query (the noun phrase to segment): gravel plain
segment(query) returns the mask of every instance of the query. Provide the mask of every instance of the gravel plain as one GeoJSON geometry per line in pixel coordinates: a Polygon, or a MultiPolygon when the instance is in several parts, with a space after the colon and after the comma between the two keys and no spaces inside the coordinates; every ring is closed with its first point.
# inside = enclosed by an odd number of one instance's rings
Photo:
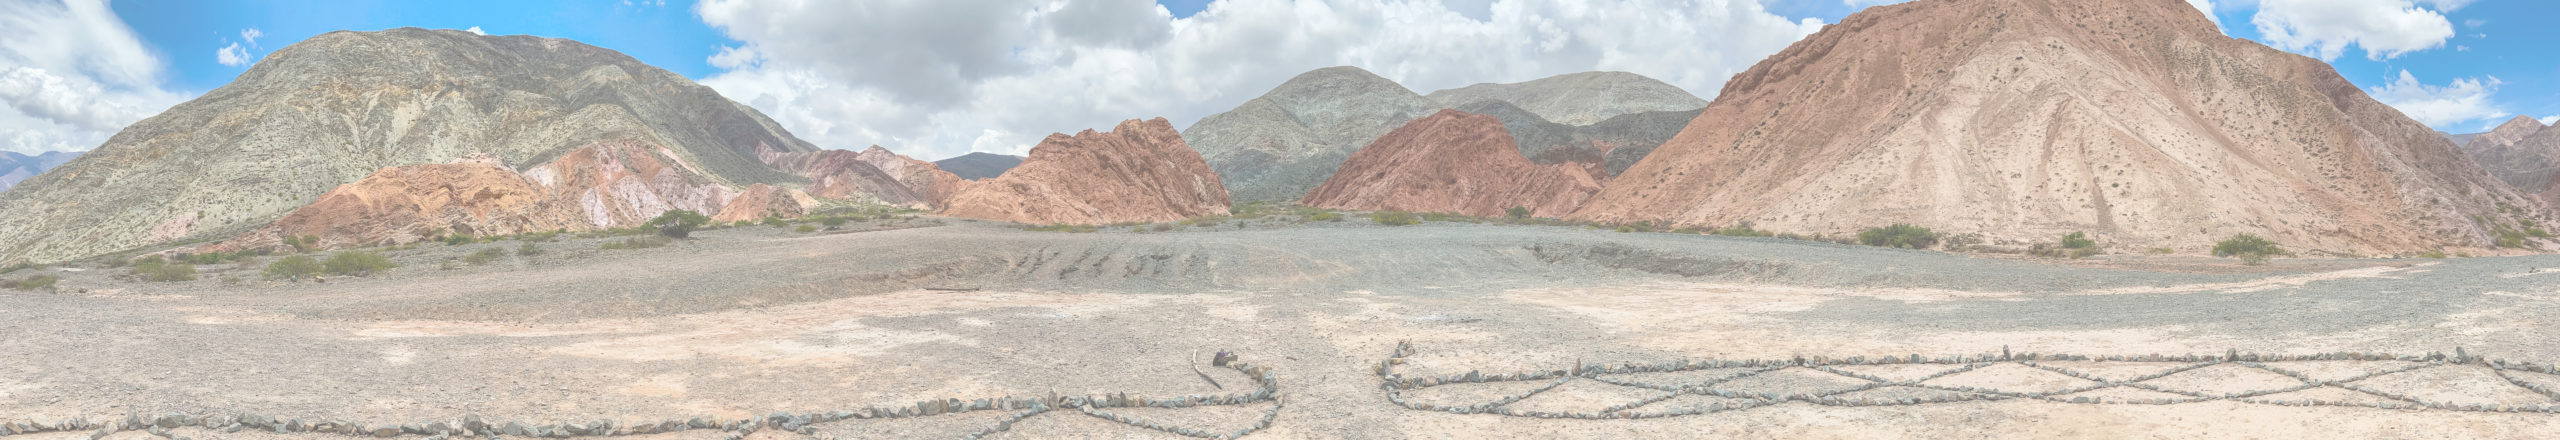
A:
{"type": "MultiPolygon", "coordinates": [[[[1123,419],[1260,438],[1697,437],[1993,438],[2012,437],[2191,438],[2534,438],[2560,429],[2560,414],[2285,406],[2219,401],[2169,405],[2117,405],[2008,400],[1883,407],[1837,407],[1795,402],[1709,415],[1641,420],[1545,419],[1414,410],[1389,401],[1374,368],[1407,341],[1417,349],[1403,368],[1416,374],[1524,371],[1583,364],[1895,355],[1968,356],[2006,352],[2098,355],[2375,352],[2416,355],[2445,351],[2535,365],[2560,361],[2560,256],[2414,260],[2284,259],[2264,268],[2189,256],[2114,256],[2064,263],[1771,239],[1452,223],[1389,227],[1355,221],[1286,225],[1238,222],[1165,231],[1039,232],[1004,224],[931,218],[855,225],[861,232],[799,233],[764,226],[717,230],[663,248],[599,251],[603,238],[540,243],[543,253],[444,270],[441,262],[507,242],[390,251],[403,267],[380,276],[296,283],[255,279],[254,268],[205,267],[202,281],[152,283],[120,279],[112,269],[51,268],[64,278],[54,291],[0,291],[0,421],[119,421],[177,413],[338,420],[374,427],[481,419],[558,427],[601,420],[622,428],[671,420],[790,420],[759,425],[747,438],[964,438],[1006,421],[1019,412],[997,409],[918,417],[820,419],[941,399],[1062,402],[1081,396],[1226,396],[1255,389],[1252,373],[1212,366],[1213,352],[1229,351],[1272,375],[1276,398],[1182,408],[1096,408],[1123,419]]],[[[992,433],[993,438],[1140,438],[1173,435],[1054,406],[992,433]]],[[[2516,406],[2559,401],[2449,374],[2391,378],[2402,392],[2503,397],[2516,406]]],[[[340,435],[223,429],[171,428],[170,438],[314,438],[340,435]]],[[[1621,390],[1575,388],[1523,408],[1605,401],[1621,390]]],[[[741,432],[715,428],[636,436],[640,438],[725,438],[741,432]]],[[[11,438],[92,438],[95,428],[11,438]]],[[[105,438],[153,438],[144,431],[120,431],[105,438]]]]}

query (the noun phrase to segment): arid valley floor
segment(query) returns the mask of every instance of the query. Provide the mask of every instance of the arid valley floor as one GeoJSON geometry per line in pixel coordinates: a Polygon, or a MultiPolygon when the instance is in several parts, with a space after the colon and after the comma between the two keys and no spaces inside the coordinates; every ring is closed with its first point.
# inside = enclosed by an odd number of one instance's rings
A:
{"type": "MultiPolygon", "coordinates": [[[[1363,222],[1229,225],[1158,232],[1041,233],[999,223],[926,217],[844,233],[798,233],[762,226],[709,231],[666,248],[598,251],[602,238],[540,243],[545,253],[444,270],[437,262],[510,241],[390,252],[403,267],[383,276],[296,283],[248,280],[171,283],[115,281],[105,268],[66,273],[57,292],[0,292],[0,361],[0,421],[157,421],[172,413],[189,416],[172,438],[333,438],[347,435],[230,428],[247,416],[385,427],[478,419],[555,431],[604,419],[621,435],[664,421],[764,422],[754,430],[690,429],[631,438],[1040,438],[1141,438],[1253,430],[1250,438],[1997,437],[2532,438],[2560,431],[2560,413],[2411,407],[2560,405],[2560,377],[2490,365],[2560,360],[2560,256],[2385,260],[2282,259],[2262,268],[2194,257],[2108,256],[2068,263],[1754,238],[1448,223],[1388,228],[1363,222]],[[1715,369],[1647,374],[1571,371],[1571,378],[1407,388],[1392,402],[1377,369],[1405,343],[1413,350],[1392,369],[1403,378],[1707,360],[1982,356],[2195,354],[2448,353],[2443,360],[2252,362],[2022,362],[1715,369]],[[1254,396],[1257,380],[1211,363],[1221,349],[1270,374],[1273,398],[1184,408],[988,409],[918,417],[869,417],[871,407],[916,409],[919,401],[1082,396],[1254,396]],[[1522,416],[1539,412],[1648,413],[1707,404],[1748,408],[1663,418],[1554,419],[1522,416]],[[1990,396],[1987,400],[1879,406],[1817,404],[1934,396],[1990,396]],[[1487,414],[1428,411],[1409,405],[1469,406],[1546,389],[1487,414]],[[1606,384],[1633,382],[1780,398],[1727,398],[1606,384]],[[2116,380],[2171,373],[2133,386],[2104,387],[2030,363],[2116,380]],[[2299,398],[2402,408],[2283,405],[2299,398]],[[1088,414],[1152,421],[1168,430],[1150,430],[1088,414]],[[1925,386],[1883,387],[1838,371],[1925,386]],[[2088,393],[2036,399],[2025,394],[2077,387],[2088,393]],[[2197,400],[2170,404],[2122,403],[2149,399],[2197,400]]],[[[27,439],[93,438],[100,429],[15,435],[27,439]]],[[[154,434],[128,429],[104,438],[146,439],[154,434]]]]}

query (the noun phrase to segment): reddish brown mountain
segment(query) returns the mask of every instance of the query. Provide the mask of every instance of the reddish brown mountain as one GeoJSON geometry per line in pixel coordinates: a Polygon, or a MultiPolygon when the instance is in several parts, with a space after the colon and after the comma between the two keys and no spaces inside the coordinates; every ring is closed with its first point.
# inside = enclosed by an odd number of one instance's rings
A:
{"type": "Polygon", "coordinates": [[[1568,214],[1602,187],[1584,166],[1567,163],[1539,165],[1522,156],[1500,118],[1445,109],[1392,130],[1350,156],[1338,171],[1298,202],[1304,205],[1336,209],[1447,212],[1478,216],[1502,216],[1510,207],[1528,207],[1535,216],[1550,217],[1568,214]]]}
{"type": "Polygon", "coordinates": [[[806,192],[814,197],[836,200],[846,200],[923,209],[934,206],[931,200],[920,194],[896,177],[863,160],[860,153],[846,150],[825,150],[801,153],[790,153],[760,150],[757,154],[762,161],[780,171],[810,179],[806,192]]]}
{"type": "Polygon", "coordinates": [[[2488,133],[2481,134],[2466,146],[2465,150],[2492,175],[2520,191],[2538,195],[2547,202],[2560,203],[2560,130],[2550,129],[2531,117],[2518,117],[2488,133]]]}
{"type": "Polygon", "coordinates": [[[1165,118],[1123,121],[1111,132],[1084,131],[1075,135],[1053,134],[1033,149],[1022,164],[993,179],[964,183],[941,211],[946,215],[1037,224],[1102,224],[1129,221],[1167,221],[1228,212],[1229,194],[1199,154],[1191,149],[1165,118]]]}
{"type": "MultiPolygon", "coordinates": [[[[334,188],[315,201],[264,227],[205,250],[230,250],[277,246],[285,236],[318,236],[322,247],[408,243],[448,234],[480,236],[559,230],[579,231],[640,225],[670,210],[680,209],[719,215],[741,196],[665,148],[641,143],[605,142],[579,148],[548,163],[518,173],[493,157],[475,155],[447,163],[383,168],[358,181],[334,188]]],[[[756,218],[773,209],[787,209],[786,216],[800,212],[802,204],[775,205],[761,202],[749,205],[756,218]]],[[[751,197],[774,198],[771,186],[751,185],[751,197]]]]}
{"type": "Polygon", "coordinates": [[[2301,251],[2371,254],[2489,245],[2489,230],[2478,217],[2549,216],[2548,211],[2495,181],[2437,133],[2369,97],[2322,62],[2226,36],[2186,1],[1925,0],[1866,9],[1737,75],[1709,107],[1673,139],[1618,177],[1574,216],[1597,221],[1653,221],[1693,227],[1753,223],[1777,231],[1838,235],[1893,223],[1911,223],[1954,234],[1979,234],[1994,243],[2048,242],[2072,231],[2086,231],[2111,246],[2201,252],[2222,236],[2252,232],[2301,251]],[[2500,203],[2531,209],[2501,213],[2500,203]]]}
{"type": "Polygon", "coordinates": [[[714,222],[723,223],[739,221],[750,221],[772,216],[795,218],[805,216],[809,209],[817,205],[817,200],[806,193],[795,189],[775,187],[763,184],[753,184],[737,196],[732,198],[711,216],[714,222]]]}
{"type": "Polygon", "coordinates": [[[2466,147],[2474,149],[2514,144],[2548,128],[2538,120],[2528,116],[2518,116],[2486,133],[2480,133],[2471,138],[2466,147]]]}
{"type": "Polygon", "coordinates": [[[955,174],[942,170],[935,164],[896,154],[878,146],[873,146],[856,155],[857,160],[873,166],[903,185],[932,206],[938,208],[957,190],[963,179],[955,174]]]}

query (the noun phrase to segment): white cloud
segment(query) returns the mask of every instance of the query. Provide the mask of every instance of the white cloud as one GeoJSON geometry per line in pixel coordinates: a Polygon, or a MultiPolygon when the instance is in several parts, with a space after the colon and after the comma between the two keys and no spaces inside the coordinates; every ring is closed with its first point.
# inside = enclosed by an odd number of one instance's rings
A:
{"type": "Polygon", "coordinates": [[[2503,82],[2494,76],[2482,78],[2459,78],[2444,86],[2434,86],[2419,82],[2410,72],[2403,70],[2394,82],[2368,89],[2368,93],[2376,99],[2427,125],[2440,128],[2467,121],[2494,120],[2512,115],[2496,108],[2490,100],[2503,82]]]}
{"type": "Polygon", "coordinates": [[[2560,115],[2554,115],[2552,116],[2544,117],[2539,119],[2540,122],[2546,125],[2551,125],[2556,123],[2560,123],[2560,115]]]}
{"type": "Polygon", "coordinates": [[[743,45],[723,49],[707,61],[724,71],[701,81],[764,112],[804,139],[838,149],[880,144],[929,159],[976,150],[1019,153],[1049,133],[1108,127],[1123,119],[1164,116],[1181,125],[1232,108],[1303,71],[1338,65],[1360,66],[1422,92],[1488,81],[1507,82],[1589,70],[1629,71],[1661,79],[1709,99],[1733,75],[1821,27],[1817,20],[1795,21],[1769,13],[1755,0],[1505,0],[1486,3],[1479,15],[1470,2],[1441,0],[1222,0],[1182,20],[1145,0],[1064,3],[1051,0],[884,0],[857,2],[805,2],[782,0],[708,0],[696,5],[697,15],[743,45]]]}
{"type": "Polygon", "coordinates": [[[2219,28],[2221,24],[2219,17],[2215,12],[2216,8],[2215,4],[2210,0],[2186,0],[2190,5],[2202,13],[2219,28]]]}
{"type": "MultiPolygon", "coordinates": [[[[2259,10],[2251,20],[2267,43],[2278,48],[2308,54],[2324,60],[2335,60],[2351,45],[2362,48],[2370,59],[2379,61],[2394,58],[2407,53],[2442,47],[2454,34],[2452,23],[2438,11],[2421,7],[2410,0],[2259,0],[2259,10]]],[[[2442,10],[2451,10],[2467,4],[2469,0],[2424,0],[2426,4],[2442,10]]]]}
{"type": "Polygon", "coordinates": [[[237,67],[248,65],[252,62],[252,58],[239,43],[235,42],[217,50],[217,62],[223,65],[237,67]]]}
{"type": "Polygon", "coordinates": [[[476,35],[487,35],[485,31],[480,27],[478,26],[474,26],[463,30],[476,35]]]}
{"type": "Polygon", "coordinates": [[[258,43],[255,41],[263,35],[262,31],[256,28],[249,28],[241,31],[240,34],[243,40],[254,46],[258,43]]]}
{"type": "Polygon", "coordinates": [[[100,0],[0,0],[0,105],[0,146],[0,150],[28,153],[93,148],[127,124],[156,113],[189,97],[159,88],[166,62],[152,50],[100,0]]]}

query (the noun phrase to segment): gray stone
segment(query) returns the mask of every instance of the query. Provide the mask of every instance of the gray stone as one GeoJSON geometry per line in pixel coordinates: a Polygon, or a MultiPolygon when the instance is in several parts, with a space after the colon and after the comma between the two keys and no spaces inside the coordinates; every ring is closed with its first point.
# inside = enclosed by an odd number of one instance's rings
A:
{"type": "Polygon", "coordinates": [[[518,422],[507,422],[500,430],[499,433],[514,436],[521,436],[530,435],[528,431],[527,427],[518,422]]]}

